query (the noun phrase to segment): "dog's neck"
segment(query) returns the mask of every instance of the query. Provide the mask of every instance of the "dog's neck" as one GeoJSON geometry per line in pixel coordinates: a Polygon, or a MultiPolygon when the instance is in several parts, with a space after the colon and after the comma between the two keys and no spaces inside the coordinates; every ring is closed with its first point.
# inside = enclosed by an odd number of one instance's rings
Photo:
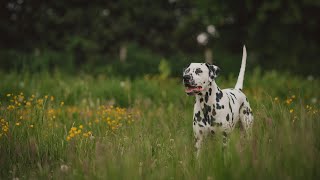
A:
{"type": "Polygon", "coordinates": [[[206,110],[205,106],[209,106],[213,109],[211,110],[215,109],[216,102],[216,98],[217,94],[220,94],[221,90],[213,80],[204,91],[196,95],[196,107],[197,105],[199,109],[203,111],[206,110]]]}

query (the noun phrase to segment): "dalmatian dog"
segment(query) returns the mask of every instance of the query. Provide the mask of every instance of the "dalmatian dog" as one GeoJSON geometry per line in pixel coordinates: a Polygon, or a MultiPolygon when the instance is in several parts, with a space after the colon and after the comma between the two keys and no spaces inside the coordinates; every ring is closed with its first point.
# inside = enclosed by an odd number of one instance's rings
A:
{"type": "Polygon", "coordinates": [[[226,143],[228,134],[234,129],[236,124],[240,121],[240,124],[243,129],[248,132],[252,125],[253,121],[253,115],[248,101],[245,95],[242,91],[247,55],[245,46],[244,46],[241,66],[240,71],[235,88],[224,89],[222,90],[218,87],[215,81],[220,71],[219,67],[205,63],[191,63],[188,67],[184,69],[183,76],[183,83],[185,87],[185,91],[187,95],[194,95],[196,100],[194,105],[193,124],[193,129],[196,142],[195,146],[197,150],[197,156],[199,156],[200,149],[204,138],[209,134],[214,134],[218,133],[223,135],[223,143],[226,143]]]}

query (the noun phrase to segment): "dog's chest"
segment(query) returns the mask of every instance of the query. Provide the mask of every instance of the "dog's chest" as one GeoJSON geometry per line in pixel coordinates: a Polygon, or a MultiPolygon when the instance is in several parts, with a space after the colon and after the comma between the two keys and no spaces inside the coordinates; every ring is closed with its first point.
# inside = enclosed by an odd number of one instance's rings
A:
{"type": "Polygon", "coordinates": [[[195,104],[194,109],[194,128],[196,127],[205,128],[209,130],[214,130],[231,131],[239,119],[239,110],[240,106],[236,98],[236,96],[233,92],[232,94],[228,91],[223,90],[216,93],[209,97],[207,101],[199,99],[195,104]]]}

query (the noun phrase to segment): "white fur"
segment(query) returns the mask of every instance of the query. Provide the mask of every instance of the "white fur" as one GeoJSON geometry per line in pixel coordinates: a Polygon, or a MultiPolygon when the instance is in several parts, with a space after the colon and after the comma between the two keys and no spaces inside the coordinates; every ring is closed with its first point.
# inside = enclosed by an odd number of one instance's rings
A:
{"type": "Polygon", "coordinates": [[[244,72],[245,74],[246,63],[247,55],[246,48],[247,47],[243,46],[243,53],[241,66],[237,81],[236,86],[235,84],[235,89],[241,89],[243,88],[244,72]]]}

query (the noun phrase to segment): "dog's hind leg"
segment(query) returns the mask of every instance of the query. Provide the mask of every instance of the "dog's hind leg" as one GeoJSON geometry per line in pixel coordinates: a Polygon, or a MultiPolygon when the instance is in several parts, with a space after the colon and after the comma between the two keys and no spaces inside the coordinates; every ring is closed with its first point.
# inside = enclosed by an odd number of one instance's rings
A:
{"type": "Polygon", "coordinates": [[[242,128],[244,129],[246,133],[250,133],[250,129],[251,129],[253,122],[254,117],[253,119],[252,109],[250,107],[249,102],[245,101],[242,106],[239,111],[240,111],[240,120],[242,128]]]}

